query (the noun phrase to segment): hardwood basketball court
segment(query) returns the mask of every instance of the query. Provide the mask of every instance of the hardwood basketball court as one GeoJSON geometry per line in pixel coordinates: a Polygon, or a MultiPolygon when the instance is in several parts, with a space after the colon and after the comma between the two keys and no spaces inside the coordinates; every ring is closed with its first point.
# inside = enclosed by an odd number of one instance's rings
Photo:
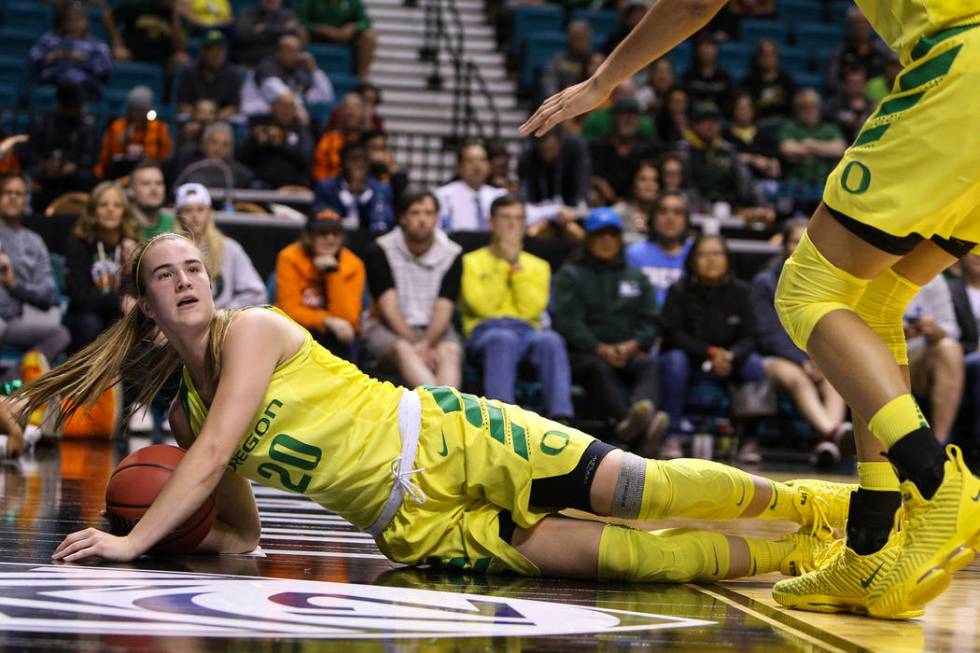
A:
{"type": "MultiPolygon", "coordinates": [[[[66,441],[59,447],[40,447],[33,457],[3,466],[0,476],[0,651],[179,651],[446,650],[565,651],[654,648],[663,651],[970,651],[979,649],[980,569],[976,562],[957,575],[951,589],[930,606],[925,617],[905,622],[781,610],[772,600],[769,591],[779,574],[708,585],[630,585],[463,574],[400,567],[384,559],[369,537],[303,497],[255,487],[263,525],[260,551],[250,555],[142,558],[134,563],[94,566],[50,565],[50,554],[65,535],[80,528],[99,525],[106,481],[116,461],[148,441],[132,438],[118,443],[66,441]]],[[[743,522],[728,525],[729,532],[760,535],[789,530],[792,524],[743,522]]],[[[674,522],[668,525],[712,526],[701,522],[674,522]]]]}

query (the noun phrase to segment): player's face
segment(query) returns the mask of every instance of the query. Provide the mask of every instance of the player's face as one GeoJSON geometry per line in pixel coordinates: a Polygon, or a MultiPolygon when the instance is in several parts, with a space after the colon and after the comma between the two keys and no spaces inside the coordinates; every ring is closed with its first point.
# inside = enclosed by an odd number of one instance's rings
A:
{"type": "Polygon", "coordinates": [[[158,239],[144,252],[139,264],[139,273],[142,281],[143,291],[141,306],[146,314],[166,333],[173,333],[182,328],[207,324],[213,315],[214,307],[210,282],[201,252],[192,243],[181,237],[171,237],[158,239]]]}

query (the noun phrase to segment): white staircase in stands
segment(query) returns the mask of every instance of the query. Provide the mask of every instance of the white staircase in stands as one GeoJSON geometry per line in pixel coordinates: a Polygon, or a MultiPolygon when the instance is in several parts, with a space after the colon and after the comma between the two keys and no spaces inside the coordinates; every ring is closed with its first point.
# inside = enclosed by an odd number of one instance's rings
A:
{"type": "MultiPolygon", "coordinates": [[[[452,176],[456,152],[444,148],[442,138],[451,134],[453,114],[453,68],[447,53],[440,54],[440,71],[444,81],[442,90],[428,90],[427,81],[433,70],[432,62],[420,60],[419,53],[424,41],[425,0],[412,7],[405,6],[403,0],[366,0],[366,9],[378,34],[379,42],[369,79],[382,90],[383,101],[378,110],[392,136],[391,142],[398,164],[409,171],[411,184],[419,186],[441,185],[452,176]],[[408,140],[401,136],[404,132],[419,135],[408,140]]],[[[496,51],[493,30],[486,20],[482,0],[443,0],[444,21],[450,36],[458,32],[447,2],[455,1],[463,27],[464,56],[476,64],[493,98],[500,120],[500,136],[508,142],[518,138],[517,129],[526,116],[526,111],[517,104],[515,83],[506,72],[503,54],[496,51]]],[[[488,133],[492,128],[492,113],[478,88],[474,87],[472,95],[478,118],[483,121],[488,133]]]]}

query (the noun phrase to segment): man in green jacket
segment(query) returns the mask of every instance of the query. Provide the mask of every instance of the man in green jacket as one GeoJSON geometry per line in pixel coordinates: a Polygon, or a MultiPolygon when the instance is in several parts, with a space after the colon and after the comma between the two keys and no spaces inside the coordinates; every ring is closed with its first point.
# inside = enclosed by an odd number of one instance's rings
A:
{"type": "Polygon", "coordinates": [[[655,409],[659,387],[657,359],[649,351],[657,336],[657,308],[655,291],[642,271],[628,267],[623,256],[622,219],[612,208],[596,208],[588,215],[585,222],[586,238],[584,255],[580,261],[567,265],[556,275],[553,308],[556,330],[566,339],[573,378],[585,388],[603,415],[615,424],[616,437],[646,456],[656,453],[661,436],[668,426],[667,415],[655,409]],[[624,383],[629,387],[632,403],[627,402],[623,388],[624,383]]]}

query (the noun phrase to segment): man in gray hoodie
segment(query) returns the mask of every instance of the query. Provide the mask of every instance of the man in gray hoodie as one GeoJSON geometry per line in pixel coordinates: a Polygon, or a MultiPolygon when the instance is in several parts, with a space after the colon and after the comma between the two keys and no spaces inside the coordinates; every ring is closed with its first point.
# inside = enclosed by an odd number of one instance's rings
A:
{"type": "Polygon", "coordinates": [[[22,226],[21,222],[28,205],[28,188],[26,180],[20,174],[8,173],[0,176],[0,342],[17,348],[40,351],[50,362],[66,349],[70,340],[69,331],[57,321],[50,321],[23,311],[26,304],[44,312],[56,304],[56,289],[48,249],[38,234],[22,226]]]}

